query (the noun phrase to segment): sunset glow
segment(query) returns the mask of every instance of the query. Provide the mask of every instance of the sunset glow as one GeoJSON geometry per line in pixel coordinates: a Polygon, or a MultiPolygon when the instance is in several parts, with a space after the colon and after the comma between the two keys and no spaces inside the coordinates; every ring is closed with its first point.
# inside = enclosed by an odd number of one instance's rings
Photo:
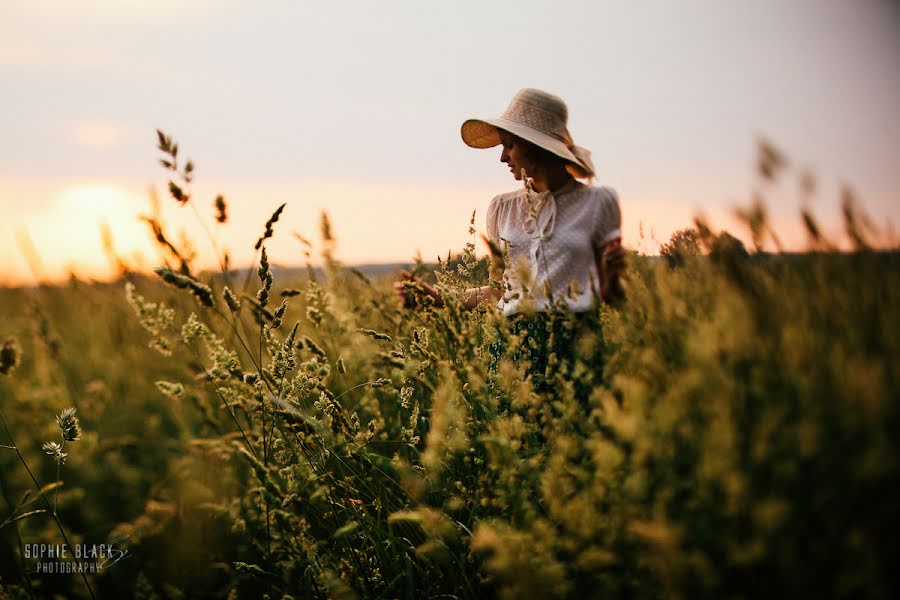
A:
{"type": "Polygon", "coordinates": [[[110,263],[104,252],[101,237],[101,229],[105,223],[113,234],[117,251],[127,256],[136,253],[148,254],[152,250],[145,227],[135,218],[147,202],[131,191],[119,185],[98,182],[73,184],[59,190],[44,209],[33,210],[20,206],[22,214],[14,230],[16,239],[15,247],[4,246],[0,258],[6,267],[5,278],[14,283],[32,282],[37,278],[58,281],[72,273],[82,277],[108,277],[112,272],[110,263]]]}

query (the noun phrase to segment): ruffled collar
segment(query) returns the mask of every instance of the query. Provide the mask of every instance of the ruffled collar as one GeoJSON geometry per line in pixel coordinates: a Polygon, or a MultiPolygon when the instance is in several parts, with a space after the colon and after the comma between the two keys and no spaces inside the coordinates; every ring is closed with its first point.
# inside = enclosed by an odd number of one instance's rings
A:
{"type": "Polygon", "coordinates": [[[577,189],[582,185],[577,180],[573,179],[556,191],[535,192],[526,187],[523,195],[528,205],[528,214],[523,223],[523,228],[525,232],[531,235],[532,239],[546,240],[551,236],[555,225],[557,210],[557,198],[577,189]]]}

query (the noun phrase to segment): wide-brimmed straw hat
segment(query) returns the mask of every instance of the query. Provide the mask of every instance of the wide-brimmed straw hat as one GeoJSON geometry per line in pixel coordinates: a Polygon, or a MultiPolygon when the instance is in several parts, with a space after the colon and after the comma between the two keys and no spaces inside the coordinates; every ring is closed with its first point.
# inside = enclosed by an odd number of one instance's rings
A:
{"type": "Polygon", "coordinates": [[[567,169],[575,176],[582,178],[593,177],[595,173],[590,151],[575,145],[567,128],[568,109],[563,100],[554,95],[538,89],[529,88],[518,91],[503,114],[497,118],[468,119],[462,124],[461,133],[463,141],[468,145],[475,148],[490,148],[501,144],[499,130],[504,130],[523,139],[568,161],[567,169]]]}

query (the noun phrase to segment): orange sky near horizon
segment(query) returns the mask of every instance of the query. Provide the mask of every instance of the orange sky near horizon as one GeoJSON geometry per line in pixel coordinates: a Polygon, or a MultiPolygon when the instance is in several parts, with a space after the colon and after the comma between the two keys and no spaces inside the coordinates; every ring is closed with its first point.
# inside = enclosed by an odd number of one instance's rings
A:
{"type": "MultiPolygon", "coordinates": [[[[337,239],[336,258],[348,264],[379,263],[411,263],[419,251],[426,263],[459,251],[468,239],[468,223],[475,210],[478,254],[488,251],[479,237],[484,230],[484,214],[493,192],[489,190],[408,186],[384,186],[337,181],[312,183],[236,183],[222,188],[228,202],[228,223],[218,225],[213,218],[212,200],[216,194],[210,189],[196,188],[190,205],[182,206],[158,192],[160,214],[170,236],[189,239],[197,253],[197,267],[218,270],[215,247],[229,252],[233,266],[246,267],[256,255],[252,247],[274,209],[283,202],[287,205],[267,245],[271,262],[287,266],[305,265],[303,247],[292,233],[296,232],[313,243],[312,264],[320,262],[320,214],[327,211],[337,239]]],[[[0,285],[28,285],[39,281],[59,283],[73,275],[83,279],[109,280],[117,269],[104,249],[101,230],[107,226],[116,254],[133,269],[147,272],[164,260],[140,216],[151,212],[150,189],[121,183],[77,181],[34,190],[24,183],[3,185],[20,200],[20,217],[14,229],[16,244],[0,247],[0,285]],[[53,199],[50,203],[29,201],[28,194],[42,192],[53,199]]],[[[730,209],[709,211],[693,205],[669,191],[669,196],[650,194],[647,198],[622,196],[624,245],[645,254],[656,254],[674,231],[691,226],[695,216],[704,215],[716,229],[726,229],[749,245],[749,237],[730,209]]],[[[769,216],[787,250],[804,250],[807,238],[799,218],[799,204],[788,210],[773,210],[769,216]]],[[[812,206],[828,235],[834,240],[842,240],[836,200],[830,208],[824,203],[812,206]]],[[[891,228],[883,223],[884,242],[890,242],[891,228]]],[[[776,186],[769,193],[782,193],[776,186]]]]}

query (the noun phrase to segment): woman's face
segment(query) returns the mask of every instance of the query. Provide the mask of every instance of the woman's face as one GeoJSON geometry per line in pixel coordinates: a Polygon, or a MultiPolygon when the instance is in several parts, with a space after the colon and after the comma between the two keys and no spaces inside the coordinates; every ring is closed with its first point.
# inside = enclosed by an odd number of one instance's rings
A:
{"type": "Polygon", "coordinates": [[[532,176],[534,172],[534,166],[533,161],[529,159],[526,144],[528,143],[505,131],[500,131],[500,136],[502,147],[500,161],[508,165],[515,179],[522,180],[522,170],[524,169],[529,176],[532,176]]]}

